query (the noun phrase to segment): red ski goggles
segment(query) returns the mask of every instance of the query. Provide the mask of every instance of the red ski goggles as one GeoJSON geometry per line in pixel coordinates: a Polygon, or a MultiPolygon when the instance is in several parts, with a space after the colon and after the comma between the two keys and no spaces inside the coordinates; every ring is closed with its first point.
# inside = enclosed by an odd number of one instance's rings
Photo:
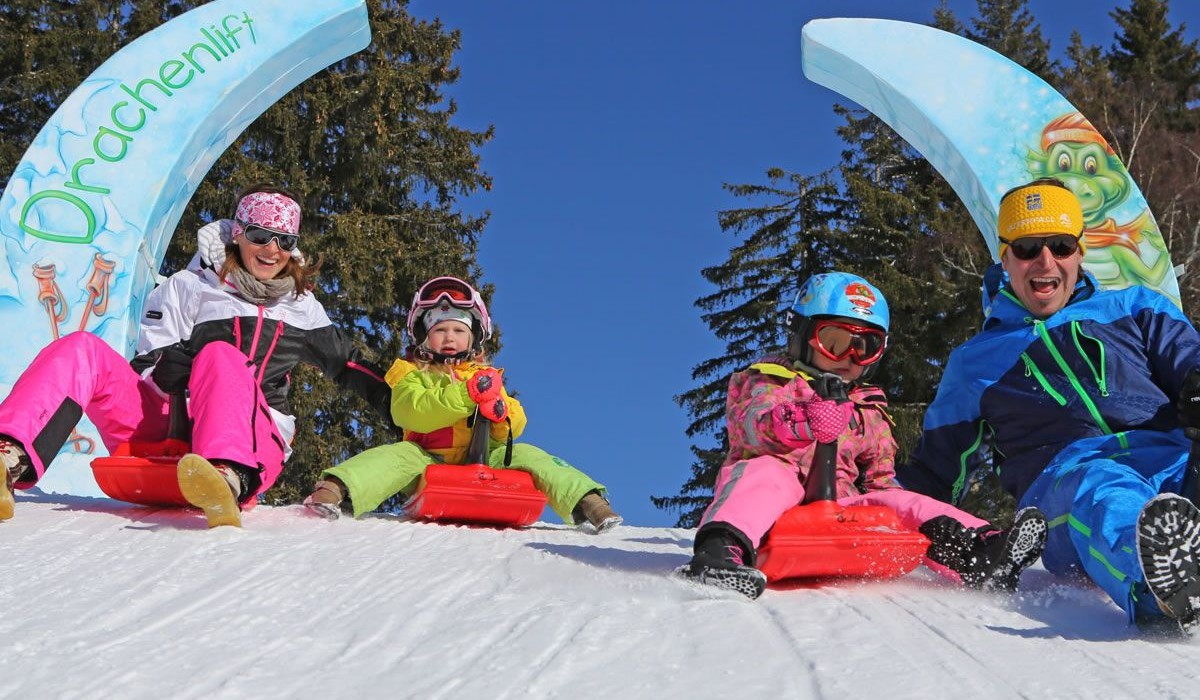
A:
{"type": "Polygon", "coordinates": [[[1054,258],[1061,259],[1067,258],[1079,249],[1079,238],[1070,234],[1057,234],[1048,236],[1027,236],[1011,240],[1001,239],[1012,251],[1015,258],[1025,261],[1032,260],[1040,256],[1044,247],[1049,248],[1054,258]]]}
{"type": "Polygon", "coordinates": [[[886,348],[887,333],[879,329],[857,325],[843,321],[826,319],[817,321],[812,337],[809,341],[810,345],[830,360],[839,361],[849,357],[852,362],[861,366],[873,364],[881,358],[886,348]]]}

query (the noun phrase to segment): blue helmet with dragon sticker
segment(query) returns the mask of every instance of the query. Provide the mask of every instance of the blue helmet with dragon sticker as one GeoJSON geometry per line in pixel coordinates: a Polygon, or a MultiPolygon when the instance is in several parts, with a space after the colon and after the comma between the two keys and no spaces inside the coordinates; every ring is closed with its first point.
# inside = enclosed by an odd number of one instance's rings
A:
{"type": "Polygon", "coordinates": [[[853,355],[857,363],[865,366],[864,378],[873,373],[886,347],[886,338],[890,324],[889,308],[885,297],[879,289],[859,276],[842,272],[831,272],[812,276],[802,285],[786,315],[786,325],[789,330],[788,353],[793,360],[812,366],[814,348],[819,349],[828,356],[835,357],[830,351],[853,355]],[[841,325],[827,330],[830,336],[852,339],[854,348],[842,341],[838,346],[821,344],[821,335],[826,332],[825,325],[841,325]],[[846,319],[847,323],[833,324],[827,323],[830,318],[846,319]]]}

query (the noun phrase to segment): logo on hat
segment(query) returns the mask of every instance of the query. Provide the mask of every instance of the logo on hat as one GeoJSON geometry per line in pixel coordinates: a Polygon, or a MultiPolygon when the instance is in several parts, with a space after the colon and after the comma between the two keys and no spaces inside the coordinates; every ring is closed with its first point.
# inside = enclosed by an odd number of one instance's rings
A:
{"type": "Polygon", "coordinates": [[[1025,195],[1025,203],[1027,211],[1039,210],[1043,207],[1041,193],[1030,193],[1025,195]]]}
{"type": "Polygon", "coordinates": [[[845,292],[847,299],[853,306],[855,312],[865,315],[870,313],[877,300],[870,288],[863,284],[858,282],[850,283],[846,288],[845,292]]]}
{"type": "Polygon", "coordinates": [[[1071,217],[1066,213],[1062,213],[1059,217],[1059,223],[1064,227],[1071,227],[1072,223],[1071,217]]]}

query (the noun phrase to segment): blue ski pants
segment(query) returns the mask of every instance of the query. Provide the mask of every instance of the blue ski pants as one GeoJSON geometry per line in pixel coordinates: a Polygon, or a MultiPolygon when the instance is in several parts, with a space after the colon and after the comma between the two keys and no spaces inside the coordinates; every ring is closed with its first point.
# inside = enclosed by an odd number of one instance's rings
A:
{"type": "Polygon", "coordinates": [[[1137,516],[1148,501],[1160,493],[1181,491],[1190,443],[1180,428],[1170,432],[1134,431],[1076,441],[1061,452],[1036,479],[1021,499],[1021,507],[1037,506],[1046,514],[1050,527],[1043,562],[1047,570],[1056,574],[1076,573],[1080,568],[1127,613],[1131,622],[1138,616],[1162,615],[1145,585],[1136,545],[1137,516]]]}

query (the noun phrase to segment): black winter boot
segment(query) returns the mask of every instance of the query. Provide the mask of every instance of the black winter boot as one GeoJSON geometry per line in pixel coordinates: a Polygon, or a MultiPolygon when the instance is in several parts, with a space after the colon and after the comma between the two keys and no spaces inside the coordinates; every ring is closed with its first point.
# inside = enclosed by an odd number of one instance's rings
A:
{"type": "Polygon", "coordinates": [[[764,592],[767,580],[762,572],[745,564],[746,554],[743,544],[729,532],[718,528],[698,534],[692,560],[677,571],[680,575],[704,584],[736,592],[754,600],[764,592]]]}
{"type": "Polygon", "coordinates": [[[1174,494],[1162,494],[1150,500],[1140,513],[1137,526],[1137,546],[1146,585],[1154,596],[1161,610],[1186,630],[1194,627],[1200,620],[1200,511],[1187,498],[1174,494]]]}
{"type": "Polygon", "coordinates": [[[932,541],[926,555],[932,560],[957,572],[965,586],[987,590],[1016,591],[1021,573],[1039,559],[1046,544],[1048,525],[1042,512],[1035,508],[1026,508],[1016,513],[1013,526],[1009,530],[997,532],[965,527],[949,516],[939,516],[924,523],[918,530],[932,541]]]}

